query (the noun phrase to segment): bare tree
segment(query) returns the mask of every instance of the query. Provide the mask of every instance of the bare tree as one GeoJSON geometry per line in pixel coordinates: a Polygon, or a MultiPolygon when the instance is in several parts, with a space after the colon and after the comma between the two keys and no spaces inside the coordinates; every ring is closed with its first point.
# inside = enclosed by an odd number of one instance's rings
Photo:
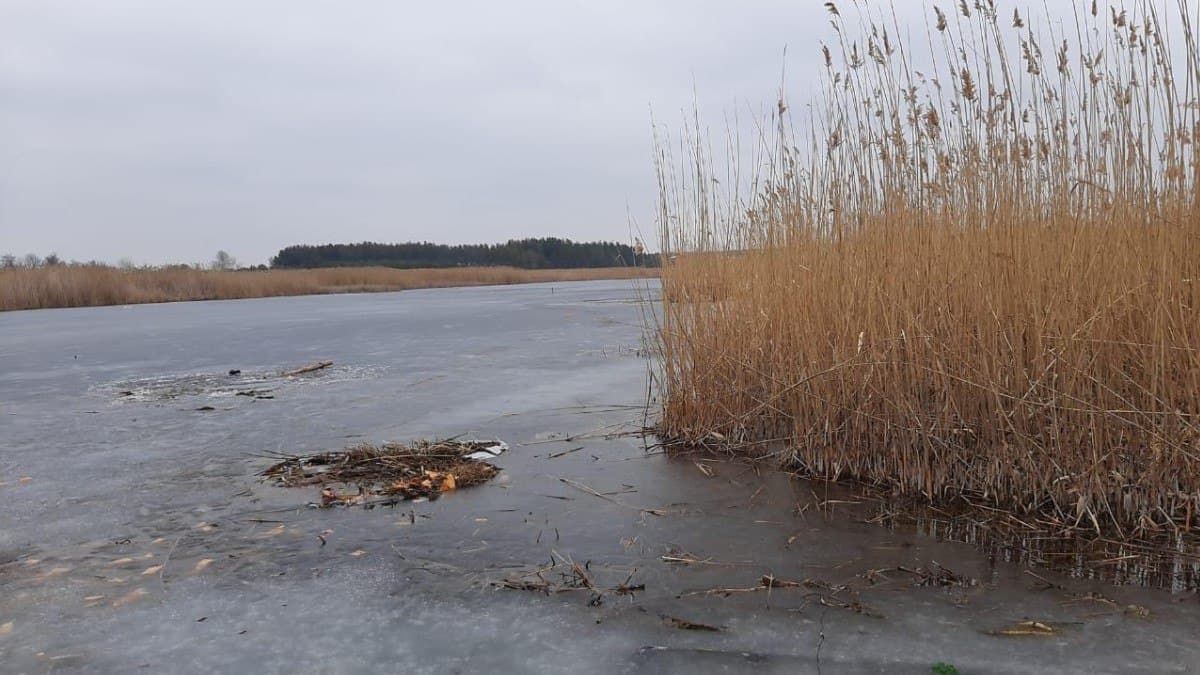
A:
{"type": "Polygon", "coordinates": [[[0,268],[11,269],[17,267],[17,261],[16,256],[9,254],[0,255],[0,268]]]}
{"type": "Polygon", "coordinates": [[[219,250],[216,255],[211,265],[212,269],[220,271],[227,271],[237,268],[237,260],[230,254],[223,250],[219,250]]]}
{"type": "Polygon", "coordinates": [[[50,252],[44,259],[43,264],[46,266],[56,266],[62,264],[62,260],[57,254],[56,252],[50,252]]]}
{"type": "Polygon", "coordinates": [[[42,263],[41,258],[35,254],[29,253],[24,256],[22,262],[24,267],[31,269],[39,267],[42,263]]]}

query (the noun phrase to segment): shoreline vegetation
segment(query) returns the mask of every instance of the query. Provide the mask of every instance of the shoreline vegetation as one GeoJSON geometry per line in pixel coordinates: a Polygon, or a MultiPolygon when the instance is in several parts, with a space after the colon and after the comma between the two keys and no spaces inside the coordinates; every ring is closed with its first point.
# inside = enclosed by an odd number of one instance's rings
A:
{"type": "Polygon", "coordinates": [[[563,269],[519,269],[511,267],[450,267],[430,269],[398,269],[383,267],[339,267],[312,269],[204,270],[185,267],[126,269],[99,265],[59,265],[30,268],[0,269],[0,311],[78,307],[346,293],[384,292],[430,288],[658,277],[658,269],[642,267],[610,267],[563,269]]]}
{"type": "Polygon", "coordinates": [[[729,167],[709,146],[699,122],[658,145],[663,302],[658,319],[665,396],[660,433],[679,447],[704,447],[778,461],[799,475],[865,483],[885,494],[941,507],[973,505],[989,514],[978,521],[1017,524],[1022,542],[1062,536],[1162,545],[1197,560],[1200,529],[1200,181],[1200,62],[1193,0],[1080,4],[1076,26],[1022,15],[1011,2],[960,2],[931,8],[928,27],[900,26],[885,8],[847,17],[855,3],[825,3],[835,32],[818,56],[825,83],[798,130],[783,99],[753,144],[758,155],[746,166],[732,137],[729,167]]]}

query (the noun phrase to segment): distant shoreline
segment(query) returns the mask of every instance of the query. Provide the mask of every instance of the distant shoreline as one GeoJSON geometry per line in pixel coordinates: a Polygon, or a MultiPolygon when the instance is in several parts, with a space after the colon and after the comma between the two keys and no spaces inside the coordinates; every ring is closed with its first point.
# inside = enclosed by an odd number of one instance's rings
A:
{"type": "Polygon", "coordinates": [[[349,293],[389,292],[414,289],[517,284],[545,282],[655,278],[659,276],[658,268],[626,267],[556,269],[521,269],[509,267],[473,267],[402,269],[378,267],[356,267],[222,271],[186,269],[143,269],[131,270],[94,266],[54,266],[34,269],[0,269],[0,311],[104,306],[153,303],[349,293]]]}

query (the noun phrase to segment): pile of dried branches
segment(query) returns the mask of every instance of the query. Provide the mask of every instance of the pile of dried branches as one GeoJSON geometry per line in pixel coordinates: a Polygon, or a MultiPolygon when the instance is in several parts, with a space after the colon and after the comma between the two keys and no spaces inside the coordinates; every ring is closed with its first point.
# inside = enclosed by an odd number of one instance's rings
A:
{"type": "Polygon", "coordinates": [[[443,492],[485,483],[500,471],[477,456],[497,446],[493,441],[419,441],[411,445],[393,442],[378,446],[363,444],[342,451],[322,453],[309,456],[290,456],[266,469],[261,475],[275,480],[279,485],[287,487],[321,486],[322,506],[367,504],[370,496],[436,499],[443,492]],[[337,492],[337,486],[357,488],[357,493],[337,492]]]}

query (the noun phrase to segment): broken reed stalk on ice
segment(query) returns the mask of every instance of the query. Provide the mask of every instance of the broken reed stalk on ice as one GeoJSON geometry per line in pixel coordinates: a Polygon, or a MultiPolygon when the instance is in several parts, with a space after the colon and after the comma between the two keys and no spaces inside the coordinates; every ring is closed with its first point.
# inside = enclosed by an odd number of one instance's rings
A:
{"type": "Polygon", "coordinates": [[[749,172],[741,170],[734,146],[727,171],[716,169],[697,121],[682,135],[680,164],[660,138],[658,160],[664,301],[658,320],[666,394],[661,433],[680,443],[719,444],[753,454],[781,453],[786,464],[816,477],[858,479],[940,503],[962,494],[1008,510],[1044,515],[1066,526],[1128,537],[1196,531],[1200,517],[1200,157],[1200,59],[1197,8],[1191,0],[1148,0],[1128,8],[1080,3],[1074,24],[1031,17],[979,0],[933,10],[927,30],[929,55],[896,37],[922,31],[900,25],[888,9],[861,8],[854,23],[833,3],[826,3],[837,41],[821,50],[824,88],[813,102],[806,132],[797,132],[783,100],[755,146],[768,149],[749,172]]]}

